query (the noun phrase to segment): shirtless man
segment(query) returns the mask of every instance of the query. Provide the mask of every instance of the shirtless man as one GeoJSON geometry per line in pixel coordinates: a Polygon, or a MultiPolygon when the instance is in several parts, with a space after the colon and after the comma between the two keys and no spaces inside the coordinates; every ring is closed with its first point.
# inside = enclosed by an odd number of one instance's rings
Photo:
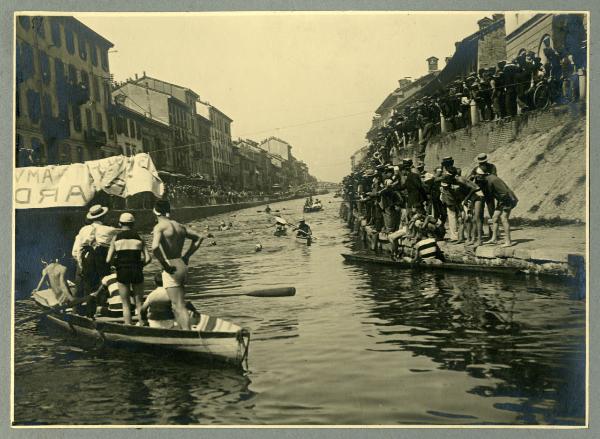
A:
{"type": "Polygon", "coordinates": [[[163,268],[162,278],[164,287],[171,301],[176,320],[180,328],[186,330],[190,330],[189,315],[186,310],[184,297],[185,293],[184,286],[187,274],[189,259],[199,248],[204,238],[187,230],[184,226],[169,218],[170,214],[170,203],[166,200],[157,200],[154,211],[158,221],[153,230],[152,252],[163,268]],[[185,254],[182,256],[184,246],[186,238],[192,241],[185,254]]]}
{"type": "Polygon", "coordinates": [[[42,272],[42,276],[37,286],[34,291],[39,291],[44,281],[47,280],[50,287],[54,293],[59,304],[63,305],[70,302],[74,299],[65,278],[66,272],[66,267],[59,263],[57,258],[55,261],[48,264],[44,261],[42,261],[45,266],[42,272]]]}

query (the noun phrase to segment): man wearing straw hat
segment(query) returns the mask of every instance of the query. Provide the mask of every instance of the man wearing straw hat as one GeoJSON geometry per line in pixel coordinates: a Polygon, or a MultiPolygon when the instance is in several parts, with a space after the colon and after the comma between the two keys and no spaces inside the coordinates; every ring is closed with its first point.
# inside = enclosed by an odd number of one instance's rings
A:
{"type": "Polygon", "coordinates": [[[104,224],[104,219],[109,210],[108,208],[98,204],[91,206],[85,218],[90,223],[82,227],[75,239],[75,244],[73,248],[73,256],[76,258],[82,279],[83,287],[83,294],[88,295],[97,289],[101,278],[110,274],[110,266],[106,259],[109,247],[115,234],[119,230],[104,224]]]}

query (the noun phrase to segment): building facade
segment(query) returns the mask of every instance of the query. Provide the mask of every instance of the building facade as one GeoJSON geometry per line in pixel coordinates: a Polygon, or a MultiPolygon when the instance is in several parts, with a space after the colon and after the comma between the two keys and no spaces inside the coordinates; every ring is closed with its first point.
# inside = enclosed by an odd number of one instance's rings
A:
{"type": "Polygon", "coordinates": [[[579,67],[585,67],[587,63],[587,36],[586,27],[587,23],[585,14],[536,14],[527,20],[521,23],[506,36],[506,53],[509,60],[515,58],[521,50],[531,51],[535,53],[545,62],[544,47],[551,47],[559,53],[569,53],[573,55],[575,64],[579,67]]]}
{"type": "Polygon", "coordinates": [[[201,114],[196,114],[195,119],[197,138],[197,143],[194,148],[194,161],[197,167],[197,174],[201,175],[205,180],[214,181],[213,156],[212,149],[211,134],[212,122],[206,117],[201,114]]]}
{"type": "Polygon", "coordinates": [[[113,122],[114,106],[112,101],[110,85],[111,81],[108,56],[112,43],[72,17],[18,15],[16,22],[16,85],[15,89],[16,133],[16,166],[26,166],[75,163],[119,154],[120,150],[116,145],[113,122]]]}
{"type": "Polygon", "coordinates": [[[197,151],[200,145],[200,126],[196,112],[196,102],[199,96],[190,89],[149,77],[144,74],[142,77],[129,80],[118,85],[113,91],[113,98],[124,106],[138,113],[142,113],[145,117],[168,127],[170,131],[170,141],[164,146],[165,154],[160,161],[173,167],[173,172],[189,175],[203,174],[201,155],[197,151]]]}
{"type": "Polygon", "coordinates": [[[279,138],[273,136],[264,140],[260,143],[260,147],[265,150],[274,155],[276,155],[286,161],[290,160],[291,156],[291,152],[292,146],[287,142],[279,138]]]}
{"type": "Polygon", "coordinates": [[[214,106],[200,102],[199,104],[207,107],[208,117],[211,123],[210,129],[213,175],[215,180],[229,186],[238,184],[237,176],[233,169],[233,156],[231,132],[231,124],[233,120],[214,106]]]}

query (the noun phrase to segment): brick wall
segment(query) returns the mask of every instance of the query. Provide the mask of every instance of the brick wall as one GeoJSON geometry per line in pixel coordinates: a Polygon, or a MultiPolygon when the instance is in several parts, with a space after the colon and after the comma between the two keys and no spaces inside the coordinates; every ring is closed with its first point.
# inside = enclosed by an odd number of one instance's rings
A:
{"type": "Polygon", "coordinates": [[[506,59],[506,37],[505,26],[503,25],[485,35],[479,40],[478,47],[478,69],[483,68],[495,67],[498,62],[506,59]]]}

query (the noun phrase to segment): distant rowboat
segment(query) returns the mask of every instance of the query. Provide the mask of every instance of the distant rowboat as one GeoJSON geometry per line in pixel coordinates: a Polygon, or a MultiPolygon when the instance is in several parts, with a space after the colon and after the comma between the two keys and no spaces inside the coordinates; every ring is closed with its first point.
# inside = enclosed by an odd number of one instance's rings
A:
{"type": "MultiPolygon", "coordinates": [[[[99,317],[93,319],[76,314],[71,310],[62,313],[52,312],[45,316],[45,320],[49,326],[67,333],[69,335],[101,346],[149,351],[169,351],[196,355],[208,361],[214,361],[241,366],[247,358],[250,338],[250,331],[222,319],[202,314],[199,324],[189,330],[156,328],[127,325],[123,324],[122,318],[99,317]]],[[[37,305],[45,311],[49,311],[56,303],[54,293],[50,290],[43,290],[32,293],[32,297],[37,305]]]]}

